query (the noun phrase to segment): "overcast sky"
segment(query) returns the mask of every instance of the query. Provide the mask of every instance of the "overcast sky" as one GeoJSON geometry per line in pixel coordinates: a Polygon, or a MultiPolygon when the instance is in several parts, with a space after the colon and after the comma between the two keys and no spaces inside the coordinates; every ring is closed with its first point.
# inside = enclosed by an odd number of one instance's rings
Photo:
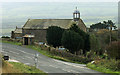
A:
{"type": "Polygon", "coordinates": [[[0,0],[0,2],[119,2],[120,0],[0,0]]]}

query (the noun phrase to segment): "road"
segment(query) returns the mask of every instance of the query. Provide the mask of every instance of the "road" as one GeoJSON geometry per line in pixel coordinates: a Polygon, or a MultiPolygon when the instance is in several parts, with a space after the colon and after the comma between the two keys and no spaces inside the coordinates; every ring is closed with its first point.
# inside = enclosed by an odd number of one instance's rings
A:
{"type": "Polygon", "coordinates": [[[41,54],[34,50],[27,48],[19,46],[9,44],[5,43],[0,43],[1,47],[2,45],[2,50],[1,52],[5,54],[3,55],[7,55],[11,57],[9,58],[12,59],[16,60],[25,64],[34,66],[35,64],[35,54],[37,53],[39,54],[38,59],[38,63],[37,68],[38,68],[43,71],[47,73],[55,73],[53,74],[57,73],[62,74],[73,73],[77,73],[81,75],[81,74],[85,75],[87,74],[91,75],[96,74],[98,75],[99,72],[92,70],[87,68],[86,65],[82,64],[79,64],[67,62],[62,61],[50,58],[41,54]]]}

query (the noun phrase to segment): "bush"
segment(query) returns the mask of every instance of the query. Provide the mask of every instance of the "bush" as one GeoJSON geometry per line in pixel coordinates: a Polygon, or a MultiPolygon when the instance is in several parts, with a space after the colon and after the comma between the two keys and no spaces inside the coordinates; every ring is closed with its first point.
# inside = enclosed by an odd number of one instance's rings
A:
{"type": "Polygon", "coordinates": [[[108,56],[112,58],[119,59],[120,59],[120,41],[115,41],[111,43],[106,47],[106,48],[108,56]]]}
{"type": "Polygon", "coordinates": [[[48,28],[47,31],[46,37],[48,44],[54,46],[52,47],[61,46],[61,41],[62,35],[64,31],[65,30],[61,28],[56,26],[52,26],[48,28]]]}
{"type": "Polygon", "coordinates": [[[56,55],[54,56],[59,56],[69,60],[73,62],[77,62],[86,64],[87,63],[92,61],[92,59],[81,56],[72,54],[68,52],[65,51],[55,50],[56,49],[50,51],[50,52],[53,56],[56,55]]]}
{"type": "Polygon", "coordinates": [[[82,37],[77,33],[73,31],[69,30],[68,30],[64,32],[63,34],[62,41],[61,39],[62,43],[62,44],[65,48],[70,49],[68,50],[72,53],[76,53],[75,52],[79,51],[79,50],[84,48],[84,41],[82,37]]]}
{"type": "MultiPolygon", "coordinates": [[[[83,56],[75,55],[67,51],[57,50],[54,48],[50,48],[50,50],[44,46],[40,46],[41,49],[44,50],[48,51],[53,57],[56,56],[60,57],[64,59],[66,59],[63,61],[66,61],[67,58],[67,61],[75,62],[80,63],[84,63],[84,64],[92,61],[92,59],[91,58],[87,58],[83,56]]],[[[60,58],[60,60],[61,60],[61,59],[60,58]]]]}

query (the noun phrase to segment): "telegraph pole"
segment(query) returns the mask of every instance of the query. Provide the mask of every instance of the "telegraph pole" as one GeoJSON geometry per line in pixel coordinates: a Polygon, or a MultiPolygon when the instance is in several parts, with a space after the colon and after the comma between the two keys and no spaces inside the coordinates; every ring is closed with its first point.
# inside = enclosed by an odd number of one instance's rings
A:
{"type": "Polygon", "coordinates": [[[110,25],[110,44],[112,41],[112,25],[110,25]]]}

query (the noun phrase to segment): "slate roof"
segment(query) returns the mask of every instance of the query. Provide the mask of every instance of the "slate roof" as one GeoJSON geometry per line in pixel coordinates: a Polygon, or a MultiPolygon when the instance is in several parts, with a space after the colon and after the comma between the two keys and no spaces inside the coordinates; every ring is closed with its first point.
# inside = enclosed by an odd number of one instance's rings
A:
{"type": "Polygon", "coordinates": [[[50,26],[58,26],[65,29],[68,29],[74,21],[72,20],[74,19],[28,19],[28,20],[23,27],[23,29],[46,29],[50,26]]]}
{"type": "Polygon", "coordinates": [[[22,28],[16,28],[14,32],[15,33],[22,33],[22,28]]]}

